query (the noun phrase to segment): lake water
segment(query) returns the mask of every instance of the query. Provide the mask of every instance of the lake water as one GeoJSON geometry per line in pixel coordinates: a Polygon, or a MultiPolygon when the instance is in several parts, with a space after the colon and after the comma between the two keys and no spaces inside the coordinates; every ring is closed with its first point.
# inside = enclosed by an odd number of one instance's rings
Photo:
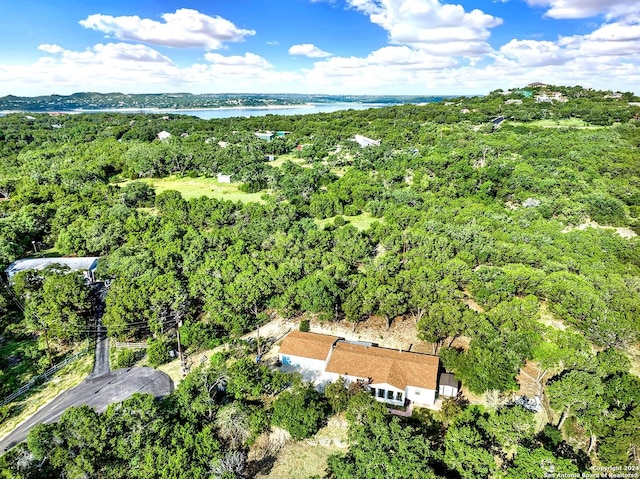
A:
{"type": "Polygon", "coordinates": [[[343,103],[312,104],[270,107],[248,107],[207,109],[199,110],[162,110],[162,112],[193,115],[203,119],[222,118],[263,116],[270,115],[300,115],[320,113],[328,113],[343,110],[362,110],[372,108],[376,108],[392,105],[386,104],[372,104],[350,103],[343,103]]]}
{"type": "MultiPolygon", "coordinates": [[[[67,113],[77,114],[82,113],[101,113],[108,112],[125,113],[180,114],[195,116],[204,119],[214,119],[238,117],[248,117],[272,115],[301,115],[321,113],[329,113],[342,110],[361,110],[391,106],[395,105],[391,103],[368,103],[342,102],[340,103],[319,103],[311,104],[265,107],[212,108],[208,109],[140,109],[132,108],[114,109],[78,110],[68,111],[67,113]]],[[[4,111],[0,113],[0,117],[12,112],[4,111]]]]}

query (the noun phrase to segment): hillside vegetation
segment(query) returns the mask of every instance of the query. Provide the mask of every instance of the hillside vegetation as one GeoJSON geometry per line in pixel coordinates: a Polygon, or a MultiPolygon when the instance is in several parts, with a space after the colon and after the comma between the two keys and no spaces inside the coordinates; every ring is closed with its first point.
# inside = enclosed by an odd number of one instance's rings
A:
{"type": "MultiPolygon", "coordinates": [[[[111,280],[103,320],[113,338],[150,341],[161,362],[168,358],[178,320],[183,345],[193,351],[229,342],[274,316],[357,323],[375,315],[391,326],[398,317],[414,318],[419,338],[429,342],[470,394],[486,398],[483,406],[448,400],[441,411],[407,419],[392,417],[367,394],[339,384],[323,396],[291,376],[254,362],[250,351],[235,347],[188,375],[174,394],[158,403],[140,395],[99,415],[87,409],[69,410],[59,424],[37,427],[27,442],[0,458],[3,477],[246,477],[265,470],[270,458],[247,454],[273,426],[286,429],[296,440],[314,434],[332,414],[344,412],[349,425],[349,451],[328,459],[327,478],[390,477],[531,478],[550,473],[580,473],[596,466],[640,465],[640,380],[628,371],[638,371],[634,349],[640,339],[640,133],[638,97],[560,86],[492,94],[425,105],[408,105],[328,114],[203,120],[187,116],[101,113],[76,115],[12,114],[0,118],[0,260],[2,266],[48,247],[63,255],[100,255],[99,277],[111,280]],[[502,400],[519,391],[518,376],[525,367],[545,405],[548,424],[540,431],[531,412],[502,400]],[[353,139],[356,134],[380,141],[380,146],[360,147],[353,139]],[[268,142],[255,136],[258,131],[291,132],[268,142]],[[232,175],[232,185],[218,184],[217,174],[232,175]],[[452,347],[456,338],[467,338],[464,349],[452,347]],[[297,161],[277,161],[280,154],[297,161]],[[161,130],[172,135],[160,141],[161,130]]],[[[3,343],[27,349],[17,365],[3,356],[0,398],[47,365],[45,338],[58,356],[91,331],[83,286],[54,272],[20,274],[11,293],[3,289],[0,306],[3,343]]]]}

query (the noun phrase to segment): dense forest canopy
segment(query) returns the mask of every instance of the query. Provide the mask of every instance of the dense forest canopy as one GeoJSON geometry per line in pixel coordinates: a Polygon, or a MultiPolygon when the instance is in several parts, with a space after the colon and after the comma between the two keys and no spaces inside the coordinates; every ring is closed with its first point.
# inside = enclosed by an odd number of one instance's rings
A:
{"type": "MultiPolygon", "coordinates": [[[[519,405],[478,406],[452,401],[430,419],[392,419],[369,396],[340,385],[322,395],[293,378],[233,354],[218,358],[187,376],[176,392],[160,403],[138,396],[99,415],[85,409],[70,410],[57,425],[41,426],[0,464],[6,477],[78,476],[97,477],[242,477],[250,475],[246,452],[269,424],[287,429],[296,440],[314,434],[329,414],[347,411],[351,450],[329,460],[328,477],[542,477],[541,462],[555,464],[555,472],[583,472],[592,465],[636,464],[640,459],[640,389],[637,345],[640,338],[640,160],[639,99],[630,94],[556,86],[453,99],[444,102],[322,114],[203,120],[189,116],[103,113],[68,115],[10,113],[0,119],[0,265],[34,254],[101,256],[98,276],[110,281],[103,321],[113,338],[159,342],[166,351],[167,334],[179,320],[185,348],[211,348],[256,327],[273,315],[359,323],[372,316],[382,317],[389,327],[401,316],[414,318],[419,337],[431,343],[447,369],[455,372],[470,395],[504,395],[518,390],[517,376],[527,364],[556,422],[542,429],[519,405]],[[188,195],[180,184],[211,178],[205,195],[188,195]],[[217,174],[232,175],[233,201],[218,192],[217,174]],[[353,140],[356,134],[381,141],[379,146],[362,147],[353,140]],[[265,142],[255,132],[288,132],[265,142]],[[159,192],[160,178],[176,186],[159,192]],[[466,347],[453,347],[456,338],[467,338],[466,347]],[[229,432],[230,422],[243,426],[229,432]]],[[[3,358],[1,397],[16,389],[24,379],[45,366],[45,334],[59,354],[88,332],[87,293],[76,277],[51,273],[19,276],[12,290],[4,287],[0,301],[4,342],[33,344],[18,374],[3,358]]]]}

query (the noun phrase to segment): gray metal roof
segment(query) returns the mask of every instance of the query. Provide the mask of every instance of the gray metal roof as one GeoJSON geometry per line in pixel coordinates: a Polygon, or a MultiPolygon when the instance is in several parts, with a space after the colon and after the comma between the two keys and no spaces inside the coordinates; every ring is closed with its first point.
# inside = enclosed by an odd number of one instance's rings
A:
{"type": "Polygon", "coordinates": [[[440,379],[439,383],[440,385],[449,386],[457,388],[459,387],[459,382],[452,373],[443,373],[440,375],[440,379]]]}
{"type": "Polygon", "coordinates": [[[80,271],[85,270],[89,271],[94,270],[97,266],[98,257],[53,257],[49,258],[34,258],[20,259],[12,263],[5,271],[5,272],[10,279],[15,274],[22,271],[31,270],[41,270],[56,264],[66,266],[73,271],[80,271]]]}

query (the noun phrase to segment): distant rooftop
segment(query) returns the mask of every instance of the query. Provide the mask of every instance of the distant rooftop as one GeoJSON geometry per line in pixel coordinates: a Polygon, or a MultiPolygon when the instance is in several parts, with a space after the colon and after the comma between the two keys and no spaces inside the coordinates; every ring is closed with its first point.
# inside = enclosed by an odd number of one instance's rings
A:
{"type": "Polygon", "coordinates": [[[42,270],[52,265],[59,265],[68,267],[71,271],[91,271],[96,269],[99,257],[51,257],[49,258],[34,258],[20,259],[12,263],[5,271],[9,279],[17,273],[28,270],[42,270]]]}

